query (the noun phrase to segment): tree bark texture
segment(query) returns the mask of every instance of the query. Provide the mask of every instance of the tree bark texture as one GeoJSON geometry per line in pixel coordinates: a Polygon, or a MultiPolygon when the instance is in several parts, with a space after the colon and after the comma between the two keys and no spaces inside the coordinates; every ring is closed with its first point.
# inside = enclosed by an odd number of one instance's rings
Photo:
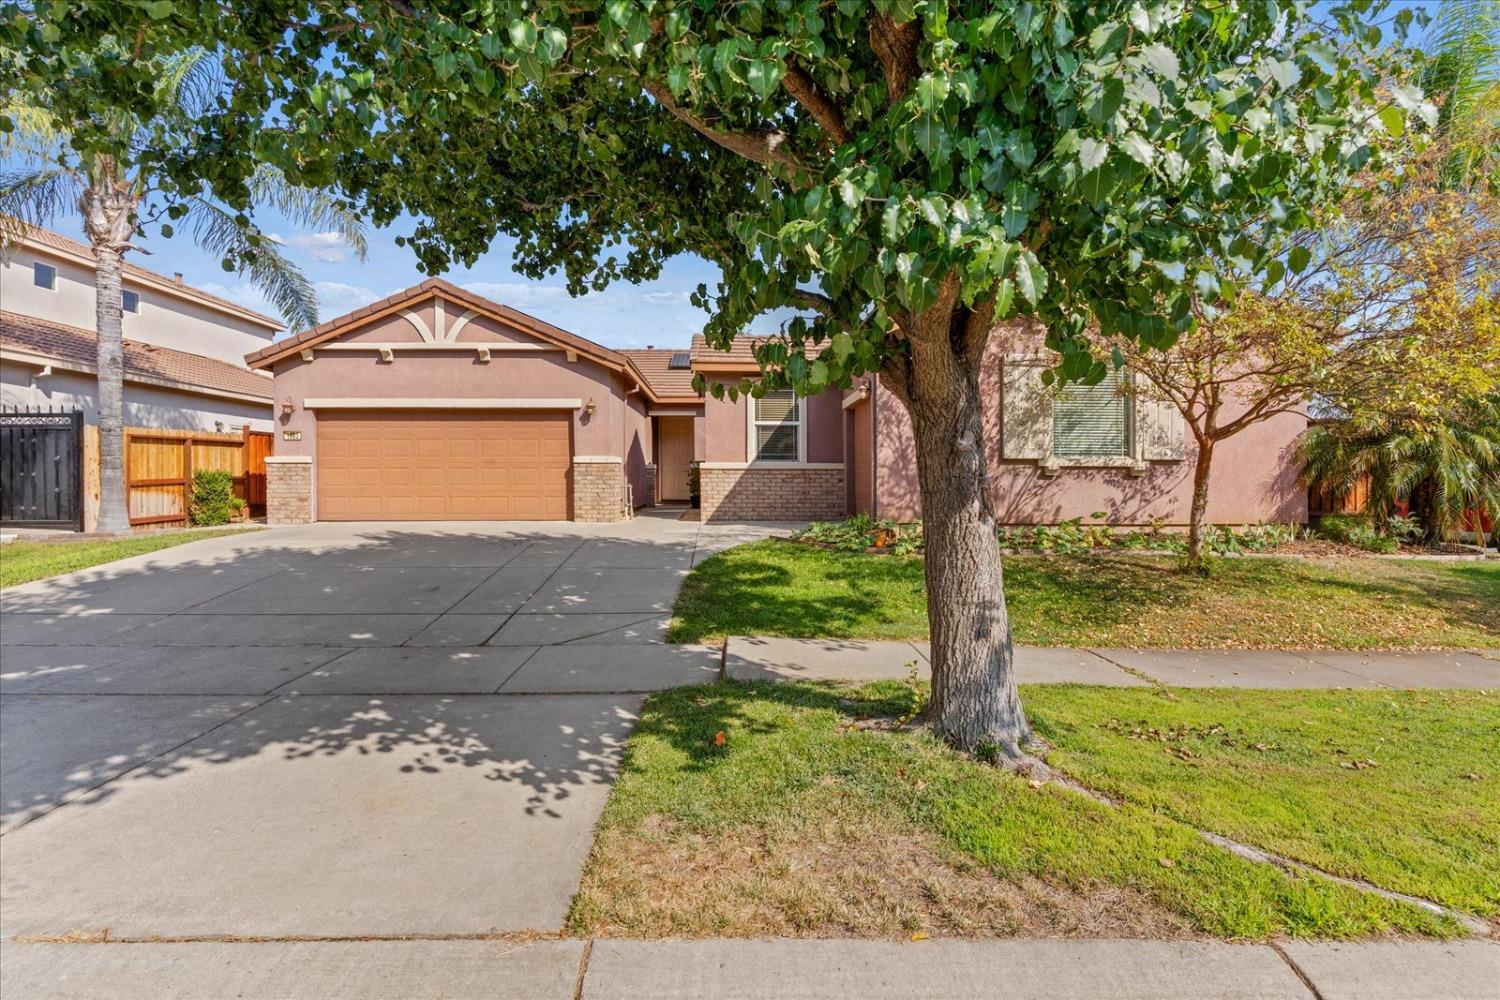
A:
{"type": "Polygon", "coordinates": [[[94,250],[96,265],[97,386],[100,440],[100,504],[96,530],[102,533],[127,533],[130,529],[125,480],[123,392],[122,291],[123,254],[132,235],[137,199],[126,183],[96,179],[79,198],[85,229],[94,250]]]}
{"type": "Polygon", "coordinates": [[[1202,567],[1204,559],[1204,536],[1214,442],[1210,439],[1199,439],[1194,471],[1193,492],[1190,513],[1187,561],[1190,567],[1202,567]]]}
{"type": "MultiPolygon", "coordinates": [[[[935,731],[957,747],[971,751],[989,746],[1012,758],[1022,757],[1032,737],[1017,693],[995,520],[990,498],[979,376],[985,336],[961,337],[964,310],[950,311],[950,329],[913,337],[910,355],[898,371],[882,372],[883,380],[907,406],[913,429],[923,511],[925,566],[933,683],[929,720],[935,731]]],[[[977,318],[987,329],[988,315],[977,318]]]]}

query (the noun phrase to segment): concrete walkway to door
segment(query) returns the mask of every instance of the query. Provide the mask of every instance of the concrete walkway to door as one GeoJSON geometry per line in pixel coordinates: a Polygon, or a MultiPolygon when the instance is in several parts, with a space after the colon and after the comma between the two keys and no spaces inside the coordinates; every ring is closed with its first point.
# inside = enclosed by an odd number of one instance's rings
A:
{"type": "Polygon", "coordinates": [[[16,937],[105,934],[118,939],[453,936],[560,929],[626,736],[647,691],[717,678],[719,650],[662,643],[673,600],[688,569],[708,554],[785,526],[716,527],[646,516],[621,524],[315,524],[214,539],[2,591],[0,605],[0,930],[14,955],[16,937]]]}

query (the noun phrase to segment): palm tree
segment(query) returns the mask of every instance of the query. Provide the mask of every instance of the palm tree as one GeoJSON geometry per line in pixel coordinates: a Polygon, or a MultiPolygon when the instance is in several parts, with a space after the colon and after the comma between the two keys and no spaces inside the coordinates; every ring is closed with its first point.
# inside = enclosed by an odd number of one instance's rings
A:
{"type": "Polygon", "coordinates": [[[1500,0],[1448,0],[1439,7],[1425,38],[1426,65],[1417,82],[1425,93],[1440,106],[1437,133],[1455,140],[1455,149],[1448,166],[1448,181],[1462,185],[1474,181],[1476,172],[1493,152],[1485,147],[1495,125],[1500,124],[1500,0]]]}
{"type": "Polygon", "coordinates": [[[1371,413],[1311,427],[1299,445],[1307,464],[1302,477],[1310,485],[1333,494],[1345,493],[1366,476],[1370,486],[1367,510],[1380,531],[1400,498],[1406,497],[1427,539],[1456,537],[1463,528],[1466,510],[1500,518],[1500,394],[1463,400],[1434,420],[1414,421],[1401,414],[1371,413]]]}
{"type": "MultiPolygon", "coordinates": [[[[208,53],[198,50],[162,59],[150,118],[114,111],[102,113],[94,124],[112,135],[118,154],[81,157],[68,144],[68,126],[50,114],[45,97],[19,100],[2,108],[17,127],[10,133],[0,132],[0,158],[20,167],[0,173],[0,249],[8,236],[29,226],[48,226],[59,216],[76,207],[95,257],[96,315],[101,494],[97,530],[108,534],[129,531],[124,480],[122,300],[122,262],[146,223],[140,214],[153,190],[153,179],[139,164],[142,150],[168,147],[206,107],[218,84],[217,68],[208,53]]],[[[294,331],[317,323],[317,302],[312,284],[243,213],[234,213],[207,193],[177,198],[169,214],[185,221],[197,245],[245,274],[264,291],[294,331]]],[[[252,203],[273,206],[293,224],[335,231],[363,260],[366,250],[363,225],[352,209],[327,193],[296,187],[271,168],[261,168],[248,180],[252,203]]],[[[161,224],[162,234],[172,236],[171,224],[161,224]]]]}

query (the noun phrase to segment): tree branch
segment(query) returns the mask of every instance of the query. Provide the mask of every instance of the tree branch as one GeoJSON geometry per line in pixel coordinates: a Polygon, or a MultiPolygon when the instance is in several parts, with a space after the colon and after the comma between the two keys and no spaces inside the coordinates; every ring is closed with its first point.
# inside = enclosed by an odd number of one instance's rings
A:
{"type": "Polygon", "coordinates": [[[792,293],[792,299],[809,308],[829,316],[834,316],[832,300],[820,293],[809,290],[797,289],[792,293]]]}
{"type": "Polygon", "coordinates": [[[644,89],[654,97],[660,105],[675,117],[719,146],[744,158],[768,167],[781,167],[805,182],[813,172],[787,145],[788,139],[785,133],[773,131],[736,132],[717,128],[700,116],[680,106],[664,83],[650,80],[644,82],[644,89]]]}
{"type": "Polygon", "coordinates": [[[898,26],[888,16],[877,14],[871,18],[869,32],[870,44],[884,70],[889,98],[894,102],[903,97],[920,71],[917,56],[921,35],[920,21],[916,19],[898,26]]]}
{"type": "Polygon", "coordinates": [[[786,72],[781,83],[796,101],[801,104],[837,145],[843,145],[852,141],[853,136],[845,124],[843,112],[835,103],[798,64],[793,56],[788,55],[785,60],[786,72]]]}

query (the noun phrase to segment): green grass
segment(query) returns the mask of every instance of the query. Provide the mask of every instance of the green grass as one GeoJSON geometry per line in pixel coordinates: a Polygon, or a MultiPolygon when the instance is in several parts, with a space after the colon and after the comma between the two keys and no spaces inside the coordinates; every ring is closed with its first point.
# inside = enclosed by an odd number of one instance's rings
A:
{"type": "Polygon", "coordinates": [[[1050,761],[1089,786],[1171,818],[1282,854],[1339,875],[1361,878],[1385,888],[1434,900],[1485,918],[1500,918],[1500,693],[1437,691],[1341,691],[1155,690],[1038,686],[1026,690],[1027,707],[1037,732],[1057,747],[1050,761]]]}
{"type": "MultiPolygon", "coordinates": [[[[1024,689],[1039,727],[1057,741],[1056,762],[1108,787],[1124,800],[1114,809],[1053,785],[1041,786],[954,753],[921,731],[855,727],[857,718],[900,715],[913,696],[903,685],[888,682],[852,690],[817,684],[750,685],[726,683],[653,695],[628,746],[569,924],[577,932],[697,935],[841,932],[827,913],[803,913],[807,891],[789,899],[761,892],[740,873],[790,845],[811,859],[858,850],[840,830],[864,830],[857,843],[932,841],[948,860],[1009,884],[1037,883],[1076,899],[1121,899],[1116,908],[1158,908],[1194,932],[1227,938],[1350,938],[1394,932],[1447,936],[1460,932],[1453,921],[1315,876],[1297,876],[1238,858],[1202,840],[1190,825],[1198,820],[1280,849],[1310,845],[1304,853],[1369,878],[1401,871],[1400,885],[1432,892],[1479,912],[1494,912],[1496,851],[1494,697],[1448,694],[1426,706],[1410,695],[1349,696],[1341,707],[1315,696],[1307,732],[1287,712],[1287,696],[1208,692],[1177,695],[1078,688],[1024,689]],[[1228,719],[1237,739],[1268,734],[1285,747],[1282,773],[1258,786],[1240,773],[1261,760],[1220,743],[1194,764],[1096,726],[1120,714],[1167,720],[1228,719]],[[1333,766],[1321,741],[1330,730],[1354,752],[1379,754],[1383,766],[1355,772],[1333,766]],[[1490,785],[1454,786],[1459,745],[1469,738],[1490,785]],[[1360,734],[1387,726],[1393,715],[1403,720],[1399,743],[1371,751],[1360,734]],[[692,872],[638,872],[658,857],[689,859],[692,872]],[[1330,799],[1301,815],[1278,799],[1299,783],[1294,803],[1330,799]],[[714,889],[725,882],[753,887],[740,898],[725,898],[714,889]],[[1401,846],[1383,861],[1372,847],[1383,839],[1401,846]],[[1463,718],[1451,731],[1434,723],[1455,711],[1463,718]],[[1338,727],[1330,717],[1362,720],[1358,731],[1338,727]],[[1438,792],[1406,782],[1437,779],[1438,792]]],[[[920,929],[934,913],[919,906],[902,919],[901,930],[920,929]]],[[[903,877],[864,860],[871,887],[903,877]]],[[[809,878],[801,864],[784,877],[809,878]]]]}
{"type": "MultiPolygon", "coordinates": [[[[1208,580],[1177,573],[1175,559],[1154,557],[1012,556],[1003,563],[1013,639],[1029,645],[1206,648],[1500,648],[1500,562],[1444,563],[1414,560],[1332,559],[1221,559],[1208,580]]],[[[735,634],[818,638],[915,639],[927,637],[922,558],[844,553],[768,540],[734,548],[699,564],[682,587],[670,636],[674,642],[698,642],[735,634]]]]}
{"type": "Polygon", "coordinates": [[[217,530],[160,532],[115,539],[26,542],[19,541],[0,546],[0,587],[12,586],[196,541],[259,530],[255,528],[232,528],[217,530]]]}

